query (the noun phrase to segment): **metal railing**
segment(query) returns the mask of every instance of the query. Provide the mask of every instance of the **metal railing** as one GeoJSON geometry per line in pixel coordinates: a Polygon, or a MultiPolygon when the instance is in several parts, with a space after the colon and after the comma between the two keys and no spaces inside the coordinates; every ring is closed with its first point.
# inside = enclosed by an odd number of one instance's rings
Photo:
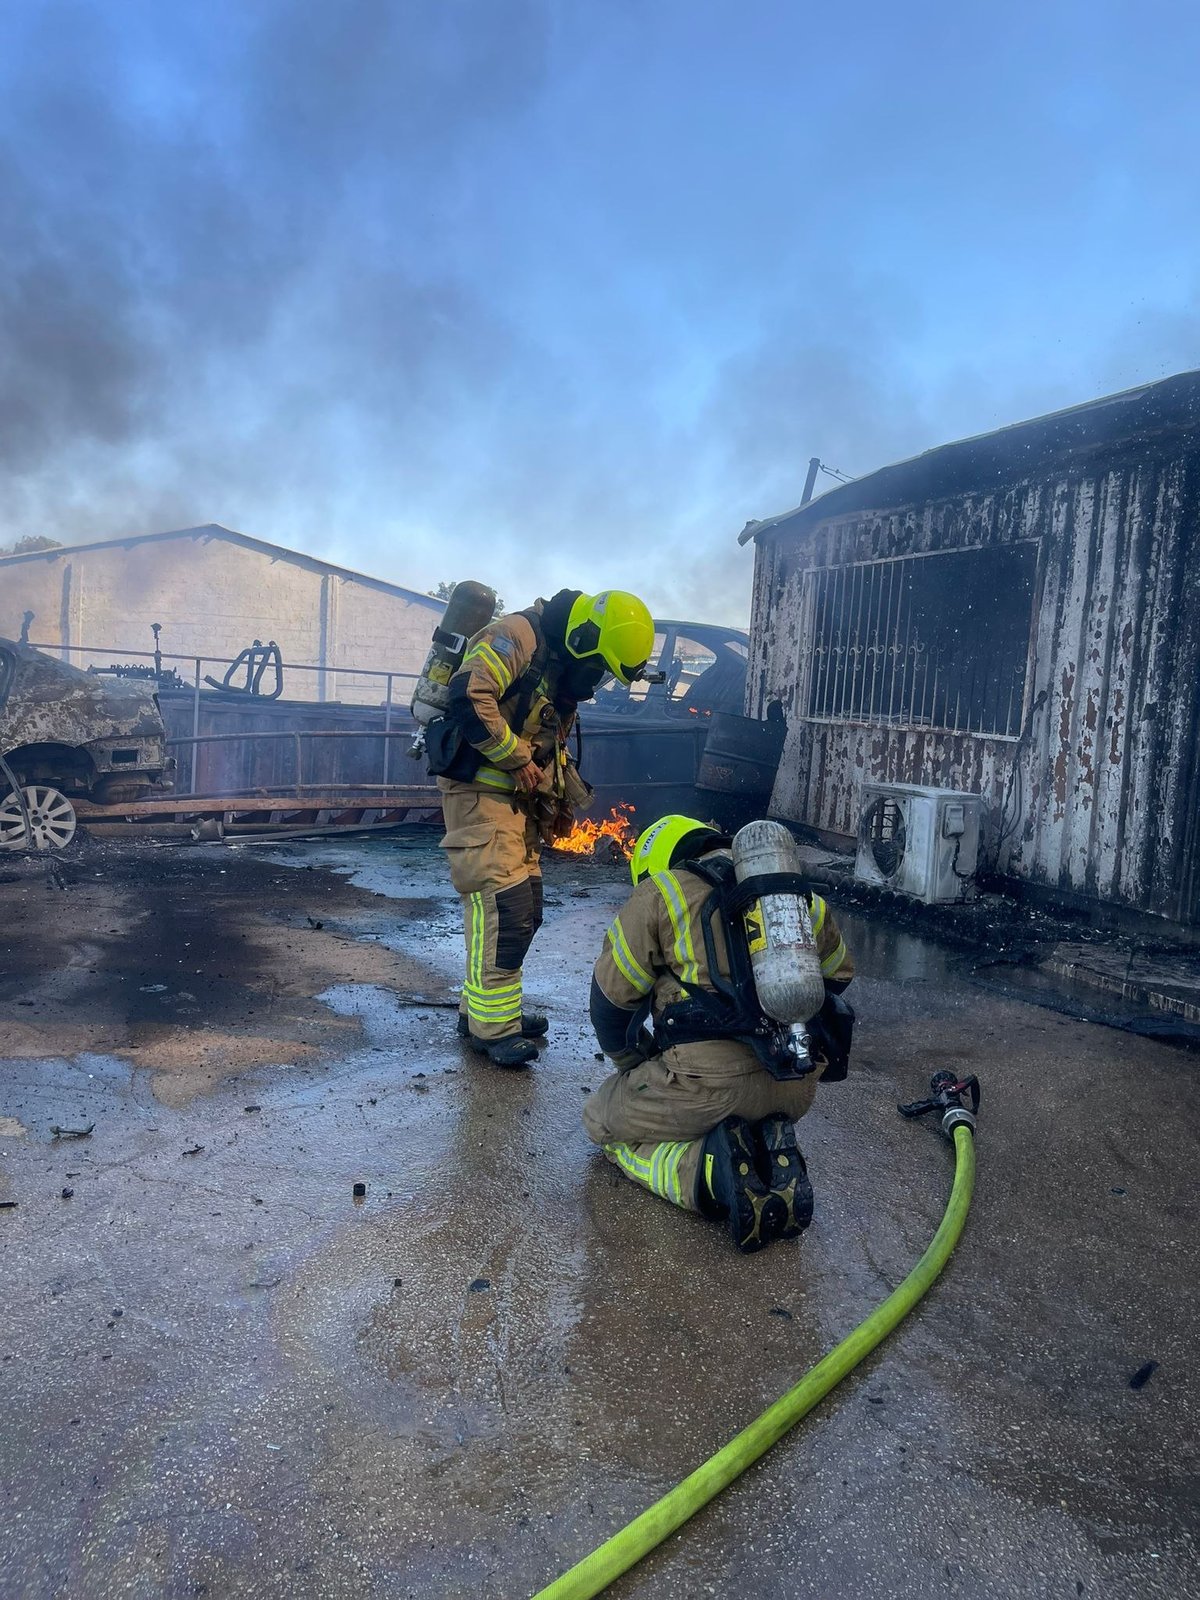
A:
{"type": "MultiPolygon", "coordinates": [[[[217,668],[221,676],[239,658],[162,651],[130,650],[123,647],[98,647],[30,641],[30,648],[65,659],[75,656],[106,659],[110,662],[145,661],[154,665],[180,662],[187,663],[189,683],[198,693],[204,682],[205,669],[217,668]]],[[[318,693],[311,698],[301,696],[309,703],[325,703],[336,700],[336,695],[326,694],[327,680],[352,679],[368,679],[380,682],[384,691],[378,704],[399,703],[393,690],[397,684],[416,684],[418,674],[394,669],[340,666],[283,661],[284,674],[308,674],[316,677],[318,693]]]]}
{"type": "MultiPolygon", "coordinates": [[[[290,674],[315,675],[317,694],[313,699],[283,695],[307,705],[344,704],[383,709],[383,730],[335,731],[330,737],[384,738],[381,789],[389,786],[391,737],[411,737],[411,729],[393,733],[392,722],[395,711],[405,710],[419,674],[391,669],[335,666],[285,661],[282,665],[285,688],[290,674]],[[380,685],[381,699],[340,702],[326,691],[332,679],[334,688],[341,679],[374,681],[380,685]]],[[[200,714],[203,695],[217,695],[223,691],[204,687],[206,676],[221,677],[239,658],[218,656],[31,642],[30,647],[66,659],[75,656],[101,659],[115,665],[144,660],[159,672],[170,663],[186,663],[187,673],[177,673],[192,697],[192,744],[228,737],[260,738],[293,736],[267,733],[204,736],[200,735],[200,714]]],[[[243,703],[249,706],[271,704],[269,698],[225,691],[226,703],[243,703]]],[[[170,692],[170,686],[149,675],[145,681],[155,681],[158,692],[170,692]]],[[[194,794],[194,763],[192,785],[188,792],[194,794]]],[[[97,672],[98,676],[118,675],[97,672]]],[[[186,742],[172,739],[171,744],[186,742]]]]}

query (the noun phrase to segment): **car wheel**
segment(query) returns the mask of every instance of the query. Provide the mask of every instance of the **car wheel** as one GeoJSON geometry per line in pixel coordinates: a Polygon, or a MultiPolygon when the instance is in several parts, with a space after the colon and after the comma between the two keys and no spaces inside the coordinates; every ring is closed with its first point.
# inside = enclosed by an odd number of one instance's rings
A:
{"type": "Polygon", "coordinates": [[[19,849],[31,844],[33,848],[41,851],[60,850],[68,846],[76,833],[76,813],[69,799],[57,789],[42,785],[29,785],[23,791],[32,839],[27,841],[21,803],[12,791],[0,803],[0,848],[19,849]]]}

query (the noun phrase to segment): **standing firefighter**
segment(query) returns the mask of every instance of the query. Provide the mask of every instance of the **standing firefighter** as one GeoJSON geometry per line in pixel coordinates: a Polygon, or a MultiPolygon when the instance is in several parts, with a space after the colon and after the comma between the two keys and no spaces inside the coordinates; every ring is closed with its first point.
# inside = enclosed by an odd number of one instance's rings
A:
{"type": "Polygon", "coordinates": [[[654,644],[654,625],[647,607],[632,594],[610,590],[593,596],[565,589],[527,609],[488,623],[469,640],[461,665],[450,678],[447,713],[426,730],[431,771],[439,776],[446,833],[441,842],[464,909],[467,966],[459,1017],[459,1033],[500,1067],[522,1066],[537,1054],[533,1040],[547,1033],[547,1018],[522,1011],[522,963],[542,919],[541,846],[570,831],[574,808],[591,797],[569,757],[567,743],[578,703],[590,699],[608,673],[627,685],[642,673],[654,644]]]}
{"type": "Polygon", "coordinates": [[[801,1233],[811,1220],[813,1195],[793,1125],[812,1105],[817,1080],[845,1077],[854,1014],[839,996],[853,976],[853,962],[826,902],[801,890],[794,845],[779,824],[753,823],[733,841],[696,819],[670,815],[640,835],[631,863],[635,889],[610,927],[593,975],[590,1012],[599,1043],[618,1069],[584,1105],[583,1120],[588,1135],[627,1176],[680,1207],[725,1219],[736,1247],[746,1252],[801,1233]],[[777,936],[772,981],[766,979],[772,905],[790,910],[799,943],[787,949],[777,936]],[[753,830],[759,853],[744,882],[738,851],[753,830]],[[777,1020],[809,1011],[805,1030],[777,1020]],[[762,868],[762,840],[777,852],[762,868]]]}

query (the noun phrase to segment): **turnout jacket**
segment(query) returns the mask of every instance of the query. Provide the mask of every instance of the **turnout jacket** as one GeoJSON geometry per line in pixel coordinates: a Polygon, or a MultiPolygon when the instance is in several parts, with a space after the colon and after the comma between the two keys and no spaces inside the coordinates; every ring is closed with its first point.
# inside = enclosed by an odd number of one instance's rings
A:
{"type": "MultiPolygon", "coordinates": [[[[459,727],[464,738],[483,758],[470,786],[492,792],[513,792],[517,788],[512,774],[535,758],[542,763],[569,732],[574,714],[558,714],[554,705],[560,667],[548,651],[543,651],[544,664],[536,684],[522,692],[518,683],[534,664],[539,641],[526,615],[516,613],[494,620],[471,639],[460,667],[450,679],[450,719],[459,727]],[[523,704],[529,705],[525,717],[519,718],[523,704]]],[[[539,598],[530,609],[540,617],[545,605],[539,598]]]]}
{"type": "MultiPolygon", "coordinates": [[[[621,1069],[634,1065],[642,1056],[630,1046],[631,1026],[642,1014],[656,1019],[666,1007],[685,998],[689,988],[713,992],[699,915],[713,888],[697,874],[682,868],[650,875],[639,883],[608,929],[592,975],[590,1013],[599,1044],[621,1069]]],[[[841,992],[854,976],[854,963],[835,919],[822,897],[809,893],[808,901],[826,992],[841,992]]],[[[730,976],[723,935],[714,919],[715,947],[721,976],[730,976]]],[[[734,1041],[722,1041],[726,1048],[747,1058],[741,1070],[752,1070],[758,1065],[751,1049],[734,1041]]],[[[711,1053],[712,1046],[678,1046],[680,1054],[698,1048],[711,1053]]]]}

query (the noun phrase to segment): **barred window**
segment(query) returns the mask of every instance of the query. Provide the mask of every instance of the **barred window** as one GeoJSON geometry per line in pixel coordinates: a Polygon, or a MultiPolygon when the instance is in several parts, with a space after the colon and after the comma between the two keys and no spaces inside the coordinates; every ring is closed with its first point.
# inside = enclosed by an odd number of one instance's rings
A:
{"type": "Polygon", "coordinates": [[[815,570],[807,574],[808,714],[811,719],[920,727],[1007,737],[1018,737],[1023,717],[1038,547],[1033,540],[1016,544],[903,557],[815,570]]]}

